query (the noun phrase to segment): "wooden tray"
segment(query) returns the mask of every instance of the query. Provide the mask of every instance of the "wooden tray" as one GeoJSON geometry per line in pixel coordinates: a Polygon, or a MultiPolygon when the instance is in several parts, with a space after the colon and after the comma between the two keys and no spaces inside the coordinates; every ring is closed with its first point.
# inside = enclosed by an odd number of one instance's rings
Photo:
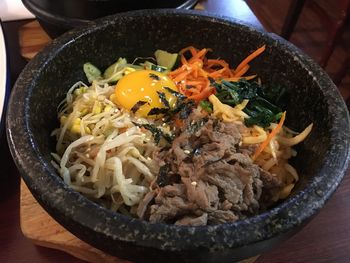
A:
{"type": "Polygon", "coordinates": [[[130,263],[130,261],[120,259],[109,255],[93,247],[82,241],[69,232],[52,218],[47,213],[37,202],[30,192],[25,183],[21,179],[20,210],[20,223],[23,234],[35,244],[41,246],[57,249],[68,253],[80,259],[90,262],[130,263]]]}
{"type": "Polygon", "coordinates": [[[25,59],[29,60],[31,59],[48,44],[52,41],[51,39],[42,28],[38,22],[38,21],[34,20],[34,21],[28,23],[22,26],[19,30],[19,37],[20,53],[25,59]]]}

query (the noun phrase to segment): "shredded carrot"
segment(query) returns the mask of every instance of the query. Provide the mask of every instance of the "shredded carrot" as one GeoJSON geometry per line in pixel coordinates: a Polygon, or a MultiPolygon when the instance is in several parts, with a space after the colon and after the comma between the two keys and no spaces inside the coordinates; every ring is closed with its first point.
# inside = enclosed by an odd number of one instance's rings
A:
{"type": "Polygon", "coordinates": [[[259,48],[252,53],[241,62],[237,67],[235,71],[236,72],[238,72],[244,67],[251,61],[263,52],[264,52],[264,51],[266,47],[266,45],[263,45],[263,46],[259,48]]]}
{"type": "Polygon", "coordinates": [[[283,112],[283,113],[280,120],[278,124],[271,132],[263,143],[261,143],[259,147],[255,152],[252,158],[254,161],[258,157],[267,146],[269,144],[273,137],[274,137],[278,134],[282,127],[285,120],[286,114],[286,112],[283,112]]]}
{"type": "Polygon", "coordinates": [[[249,69],[250,67],[247,63],[241,70],[234,74],[234,77],[239,77],[243,76],[249,69]]]}
{"type": "Polygon", "coordinates": [[[238,77],[224,78],[224,80],[229,81],[235,82],[241,80],[241,79],[250,80],[258,76],[256,75],[250,75],[252,76],[238,77]]]}
{"type": "Polygon", "coordinates": [[[200,51],[190,59],[190,62],[193,62],[197,59],[203,59],[203,58],[206,54],[208,51],[208,49],[204,49],[206,48],[203,49],[200,51]]]}
{"type": "Polygon", "coordinates": [[[192,99],[198,103],[202,100],[203,100],[207,98],[211,95],[214,94],[215,89],[213,87],[209,87],[209,86],[205,88],[201,93],[189,96],[189,97],[187,98],[192,99]]]}
{"type": "Polygon", "coordinates": [[[256,77],[256,75],[244,76],[244,75],[249,69],[248,63],[264,51],[265,46],[258,49],[241,62],[236,69],[232,69],[227,62],[221,59],[207,59],[206,56],[210,49],[206,48],[199,50],[192,46],[190,46],[183,49],[179,52],[180,56],[180,60],[182,65],[178,68],[168,73],[168,76],[175,82],[178,87],[180,92],[189,98],[194,100],[198,103],[206,98],[215,92],[215,88],[211,86],[212,79],[219,82],[223,79],[229,81],[238,81],[241,79],[249,80],[256,77]]]}

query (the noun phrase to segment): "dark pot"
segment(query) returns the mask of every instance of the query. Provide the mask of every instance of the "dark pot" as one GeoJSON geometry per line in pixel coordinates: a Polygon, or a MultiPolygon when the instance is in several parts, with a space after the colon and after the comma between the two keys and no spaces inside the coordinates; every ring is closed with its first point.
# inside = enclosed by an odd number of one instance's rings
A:
{"type": "Polygon", "coordinates": [[[85,25],[90,21],[105,16],[127,11],[144,9],[165,8],[182,8],[187,9],[191,8],[196,4],[197,0],[172,0],[168,1],[160,0],[81,0],[62,0],[58,1],[46,0],[21,0],[27,9],[35,15],[41,25],[50,37],[54,38],[75,27],[85,25]]]}
{"type": "Polygon", "coordinates": [[[192,11],[176,10],[150,10],[124,13],[93,22],[87,27],[76,29],[55,40],[29,63],[18,79],[12,92],[7,117],[8,139],[12,154],[24,180],[35,197],[51,216],[80,239],[110,254],[140,262],[231,262],[259,254],[271,248],[298,230],[321,209],[342,180],[349,162],[349,144],[350,128],[348,111],[336,87],[322,69],[293,45],[275,35],[260,31],[228,18],[216,17],[192,11]],[[313,121],[314,125],[312,133],[298,148],[298,155],[293,161],[300,174],[300,180],[290,197],[262,214],[237,222],[211,226],[189,227],[161,224],[153,224],[106,210],[68,187],[60,178],[51,163],[50,153],[54,151],[54,142],[49,133],[57,126],[56,107],[74,82],[85,79],[82,67],[83,63],[88,61],[103,69],[120,56],[130,58],[151,56],[156,49],[165,49],[173,53],[188,45],[213,48],[215,57],[220,57],[235,65],[247,54],[263,44],[267,46],[266,52],[251,64],[251,70],[259,75],[263,83],[270,85],[282,85],[286,87],[289,99],[287,109],[287,125],[296,130],[301,130],[313,121]]]}

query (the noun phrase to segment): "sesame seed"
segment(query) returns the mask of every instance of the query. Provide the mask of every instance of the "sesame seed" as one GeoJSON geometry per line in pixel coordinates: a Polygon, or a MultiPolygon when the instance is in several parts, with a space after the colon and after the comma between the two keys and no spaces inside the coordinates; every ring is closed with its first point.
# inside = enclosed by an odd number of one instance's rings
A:
{"type": "Polygon", "coordinates": [[[185,155],[186,154],[190,154],[190,151],[188,150],[184,150],[185,155]]]}
{"type": "Polygon", "coordinates": [[[198,184],[196,183],[198,182],[194,181],[190,183],[192,184],[190,185],[196,186],[198,184]]]}

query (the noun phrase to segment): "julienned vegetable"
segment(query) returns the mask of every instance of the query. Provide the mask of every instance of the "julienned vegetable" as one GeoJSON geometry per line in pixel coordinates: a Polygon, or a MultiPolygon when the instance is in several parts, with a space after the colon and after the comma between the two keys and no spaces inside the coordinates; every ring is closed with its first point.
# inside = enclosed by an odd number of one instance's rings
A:
{"type": "Polygon", "coordinates": [[[178,86],[181,92],[189,98],[194,100],[198,103],[203,100],[209,97],[210,95],[215,93],[215,89],[211,84],[212,80],[217,81],[227,80],[228,81],[237,81],[243,78],[247,80],[253,79],[257,75],[243,76],[249,70],[249,62],[262,53],[265,49],[265,45],[255,51],[240,63],[236,69],[231,69],[228,63],[221,59],[207,59],[206,54],[212,50],[205,48],[199,50],[191,46],[183,49],[180,52],[180,57],[182,65],[168,74],[178,86]]]}
{"type": "Polygon", "coordinates": [[[246,99],[249,101],[243,111],[249,115],[249,118],[244,119],[247,126],[258,125],[262,127],[268,127],[270,123],[278,121],[282,115],[282,109],[273,103],[275,102],[268,99],[273,98],[278,98],[277,102],[281,103],[281,100],[284,96],[284,89],[280,89],[276,88],[268,92],[264,92],[269,88],[264,88],[255,82],[249,82],[243,79],[237,82],[229,82],[224,80],[220,83],[216,83],[211,84],[216,87],[216,97],[223,103],[234,107],[246,99]]]}

